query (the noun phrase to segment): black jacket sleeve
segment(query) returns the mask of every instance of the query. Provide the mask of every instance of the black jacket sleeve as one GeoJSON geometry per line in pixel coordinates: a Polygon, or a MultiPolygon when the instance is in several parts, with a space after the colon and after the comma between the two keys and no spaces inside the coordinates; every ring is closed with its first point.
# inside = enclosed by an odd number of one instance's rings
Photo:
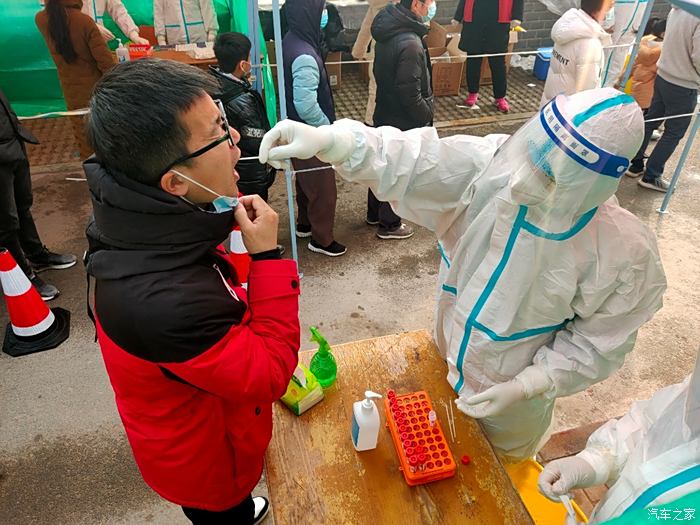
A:
{"type": "Polygon", "coordinates": [[[454,19],[461,23],[464,19],[465,0],[459,0],[459,1],[456,8],[454,16],[454,19]]]}
{"type": "Polygon", "coordinates": [[[513,0],[511,20],[518,20],[523,21],[524,11],[524,0],[513,0]]]}
{"type": "Polygon", "coordinates": [[[433,112],[432,106],[423,96],[421,87],[423,75],[427,75],[427,68],[425,64],[425,52],[422,46],[418,43],[411,45],[406,45],[399,52],[396,73],[396,84],[397,94],[403,106],[413,121],[426,123],[432,121],[433,112]]]}

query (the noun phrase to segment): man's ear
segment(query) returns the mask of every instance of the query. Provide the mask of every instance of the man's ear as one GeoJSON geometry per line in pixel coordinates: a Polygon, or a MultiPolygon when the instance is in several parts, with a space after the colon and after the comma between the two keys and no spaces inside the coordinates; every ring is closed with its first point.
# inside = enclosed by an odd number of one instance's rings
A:
{"type": "Polygon", "coordinates": [[[163,191],[176,196],[185,196],[189,190],[189,186],[188,182],[180,177],[178,177],[176,173],[172,171],[169,171],[161,177],[159,185],[163,191]]]}

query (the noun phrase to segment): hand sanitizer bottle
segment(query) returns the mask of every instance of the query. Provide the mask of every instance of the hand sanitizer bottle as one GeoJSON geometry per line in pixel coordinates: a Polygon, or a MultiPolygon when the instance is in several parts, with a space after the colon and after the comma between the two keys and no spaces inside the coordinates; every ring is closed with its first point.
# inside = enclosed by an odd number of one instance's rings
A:
{"type": "Polygon", "coordinates": [[[354,447],[358,451],[370,450],[376,448],[380,424],[379,412],[373,399],[380,399],[382,396],[371,391],[366,391],[364,400],[358,401],[353,404],[352,427],[352,439],[354,447]]]}
{"type": "Polygon", "coordinates": [[[126,62],[130,60],[129,52],[127,48],[123,46],[121,39],[118,39],[118,46],[116,50],[116,54],[118,63],[126,62]]]}

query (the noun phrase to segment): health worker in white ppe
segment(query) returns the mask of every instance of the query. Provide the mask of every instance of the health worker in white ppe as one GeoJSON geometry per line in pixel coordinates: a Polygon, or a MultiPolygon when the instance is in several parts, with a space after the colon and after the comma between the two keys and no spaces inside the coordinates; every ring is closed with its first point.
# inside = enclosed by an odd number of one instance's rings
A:
{"type": "Polygon", "coordinates": [[[154,22],[155,34],[159,45],[174,44],[184,44],[202,42],[214,42],[219,29],[218,21],[212,0],[153,0],[154,22]]]}
{"type": "Polygon", "coordinates": [[[659,390],[650,399],[635,402],[623,417],[607,422],[591,435],[584,450],[575,456],[549,462],[539,477],[540,492],[555,502],[573,489],[605,484],[611,486],[594,510],[589,523],[602,523],[613,518],[651,506],[661,507],[683,496],[700,490],[700,361],[696,361],[694,372],[682,382],[659,390]]]}
{"type": "Polygon", "coordinates": [[[614,195],[622,175],[643,138],[643,114],[632,98],[607,87],[555,98],[510,138],[504,135],[439,137],[434,127],[403,132],[387,127],[373,129],[348,119],[314,129],[288,120],[279,123],[263,138],[259,158],[279,167],[282,159],[316,157],[333,165],[340,177],[369,187],[380,200],[389,202],[398,214],[435,232],[442,256],[434,338],[448,365],[448,380],[458,395],[458,408],[479,419],[491,442],[504,459],[514,461],[534,456],[550,425],[555,397],[570,395],[604,379],[619,368],[634,345],[637,331],[661,306],[666,282],[653,233],[632,214],[619,206],[614,195]]]}
{"type": "Polygon", "coordinates": [[[137,44],[149,44],[147,39],[140,37],[138,27],[134,22],[123,3],[122,0],[83,0],[82,12],[93,18],[105,41],[112,41],[116,36],[108,29],[104,25],[104,15],[106,11],[123,33],[133,42],[137,44]]]}
{"type": "Polygon", "coordinates": [[[606,50],[606,57],[602,75],[602,86],[611,87],[615,84],[623,69],[627,57],[631,50],[640,27],[647,5],[648,0],[615,0],[613,9],[614,17],[614,22],[612,36],[612,45],[623,45],[623,47],[613,47],[606,50]]]}

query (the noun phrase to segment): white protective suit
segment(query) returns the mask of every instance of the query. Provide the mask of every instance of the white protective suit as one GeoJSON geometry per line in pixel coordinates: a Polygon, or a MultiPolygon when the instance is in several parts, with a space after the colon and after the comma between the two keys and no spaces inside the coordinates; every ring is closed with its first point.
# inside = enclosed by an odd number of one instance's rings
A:
{"type": "Polygon", "coordinates": [[[136,43],[147,43],[147,40],[143,39],[139,36],[139,30],[123,4],[122,0],[83,0],[82,12],[90,16],[97,23],[98,27],[107,40],[112,40],[115,36],[104,27],[104,13],[107,11],[116,24],[124,34],[131,40],[136,43]]]}
{"type": "Polygon", "coordinates": [[[612,45],[626,45],[626,47],[607,49],[604,69],[602,75],[602,86],[612,87],[617,81],[622,71],[627,56],[630,52],[643,18],[647,5],[647,0],[614,0],[614,26],[612,40],[612,45]]]}
{"type": "MultiPolygon", "coordinates": [[[[635,402],[624,417],[607,422],[591,435],[585,449],[573,458],[566,458],[550,463],[540,477],[540,486],[549,486],[543,479],[554,464],[560,463],[559,469],[564,471],[566,463],[573,464],[577,458],[583,459],[595,474],[587,483],[570,485],[566,490],[604,484],[611,486],[594,510],[589,523],[602,523],[620,515],[650,506],[660,507],[700,488],[700,361],[696,361],[694,372],[682,382],[659,390],[651,399],[635,402]]],[[[549,497],[557,495],[544,492],[549,497]]]]}
{"type": "Polygon", "coordinates": [[[611,39],[609,34],[602,28],[600,24],[584,11],[580,9],[569,9],[554,25],[551,34],[554,44],[550,66],[545,85],[540,107],[543,106],[558,94],[570,95],[577,92],[601,86],[601,74],[605,61],[604,46],[610,45],[611,39]]]}
{"type": "Polygon", "coordinates": [[[214,41],[219,29],[217,17],[212,0],[153,0],[154,20],[155,35],[160,45],[171,44],[181,44],[214,41]]]}
{"type": "Polygon", "coordinates": [[[349,119],[315,129],[285,120],[266,135],[260,149],[261,162],[314,155],[331,164],[342,178],[368,186],[380,200],[389,201],[398,214],[435,232],[442,256],[434,338],[448,365],[448,380],[462,400],[502,385],[519,384],[523,394],[500,413],[480,420],[491,442],[505,459],[516,460],[534,456],[550,424],[555,397],[570,395],[604,379],[619,368],[635,342],[637,330],[661,307],[666,282],[653,233],[632,214],[619,206],[614,196],[622,173],[643,139],[643,116],[633,99],[612,89],[597,89],[557,98],[507,140],[502,136],[473,137],[461,135],[440,139],[433,127],[402,132],[388,127],[371,129],[349,119]]]}

